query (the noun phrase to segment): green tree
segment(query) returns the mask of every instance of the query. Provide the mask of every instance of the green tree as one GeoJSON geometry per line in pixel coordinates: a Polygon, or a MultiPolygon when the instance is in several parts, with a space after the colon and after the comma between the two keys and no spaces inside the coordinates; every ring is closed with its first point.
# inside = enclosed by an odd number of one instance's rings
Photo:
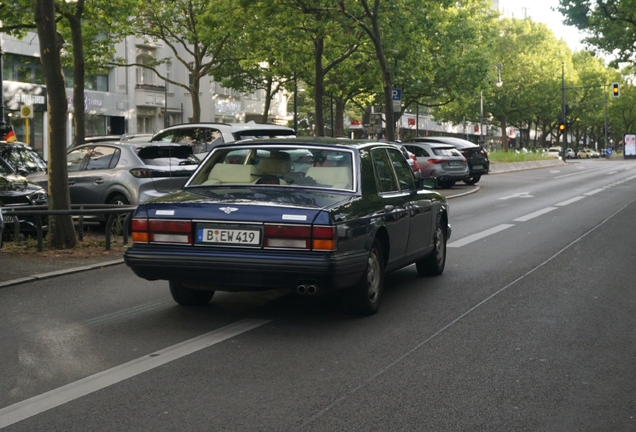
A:
{"type": "Polygon", "coordinates": [[[565,23],[585,31],[589,35],[583,40],[590,45],[615,56],[614,63],[625,62],[634,63],[636,51],[636,0],[560,0],[558,9],[565,17],[565,23]]]}

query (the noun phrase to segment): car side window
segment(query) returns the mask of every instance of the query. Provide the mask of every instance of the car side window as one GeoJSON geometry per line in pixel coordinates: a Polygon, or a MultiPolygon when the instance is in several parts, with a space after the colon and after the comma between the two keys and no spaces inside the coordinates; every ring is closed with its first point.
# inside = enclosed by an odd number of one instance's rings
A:
{"type": "Polygon", "coordinates": [[[95,148],[92,147],[83,147],[85,148],[76,149],[68,153],[67,154],[67,172],[76,172],[81,170],[83,164],[87,154],[95,148]]]}
{"type": "Polygon", "coordinates": [[[405,146],[407,150],[414,154],[417,157],[428,157],[430,156],[427,151],[423,148],[418,146],[410,145],[406,145],[408,146],[405,146]]]}
{"type": "Polygon", "coordinates": [[[93,151],[89,153],[89,158],[85,169],[87,170],[106,169],[110,166],[113,156],[117,149],[113,147],[96,146],[93,151]]]}
{"type": "Polygon", "coordinates": [[[376,171],[377,178],[381,192],[397,192],[399,190],[389,158],[384,148],[378,148],[371,151],[376,171]]]}
{"type": "Polygon", "coordinates": [[[395,171],[400,188],[400,190],[405,191],[411,191],[416,189],[413,178],[411,174],[411,169],[408,164],[404,159],[403,155],[397,150],[389,149],[388,153],[395,171]]]}

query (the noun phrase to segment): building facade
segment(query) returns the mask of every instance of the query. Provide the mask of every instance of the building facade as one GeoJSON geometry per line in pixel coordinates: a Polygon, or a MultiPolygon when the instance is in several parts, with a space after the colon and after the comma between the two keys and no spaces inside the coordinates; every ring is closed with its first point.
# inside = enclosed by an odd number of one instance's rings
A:
{"type": "MultiPolygon", "coordinates": [[[[190,122],[193,113],[191,96],[186,89],[163,80],[151,70],[140,66],[110,68],[107,74],[85,77],[84,105],[86,124],[86,135],[117,135],[125,133],[154,133],[169,125],[190,122]]],[[[21,40],[0,33],[0,43],[3,53],[3,72],[2,97],[5,109],[5,121],[13,127],[18,140],[30,144],[46,159],[48,155],[47,118],[47,94],[40,62],[37,34],[31,33],[21,40]],[[26,105],[32,106],[32,118],[22,118],[20,108],[26,105]]],[[[205,77],[200,83],[201,122],[234,122],[261,121],[265,104],[263,91],[259,90],[252,94],[245,94],[223,87],[211,77],[205,77]]],[[[144,64],[153,59],[169,59],[157,69],[167,78],[188,85],[190,77],[186,68],[162,41],[147,42],[131,35],[115,46],[116,56],[124,59],[127,64],[144,64]]],[[[286,94],[279,94],[273,99],[267,122],[284,123],[288,122],[286,94]]],[[[72,71],[65,71],[68,101],[67,144],[71,146],[73,130],[73,80],[72,71]]]]}

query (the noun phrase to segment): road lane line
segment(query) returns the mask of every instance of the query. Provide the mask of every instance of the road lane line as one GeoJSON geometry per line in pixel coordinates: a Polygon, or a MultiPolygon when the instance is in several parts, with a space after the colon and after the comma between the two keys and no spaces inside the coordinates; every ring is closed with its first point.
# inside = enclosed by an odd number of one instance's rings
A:
{"type": "Polygon", "coordinates": [[[193,353],[269,323],[272,320],[252,319],[245,319],[213,331],[131,361],[31,398],[7,407],[0,409],[0,429],[87,395],[193,353]]]}
{"type": "Polygon", "coordinates": [[[447,244],[447,247],[455,248],[464,246],[468,244],[484,238],[491,235],[499,232],[514,226],[514,224],[501,224],[485,231],[471,235],[451,243],[447,244]]]}
{"type": "Polygon", "coordinates": [[[514,221],[519,222],[525,222],[532,219],[557,209],[556,207],[548,207],[543,209],[524,216],[514,219],[514,221]]]}
{"type": "Polygon", "coordinates": [[[586,193],[583,194],[586,196],[591,196],[596,194],[605,190],[604,188],[600,188],[586,193]]]}
{"type": "Polygon", "coordinates": [[[566,206],[570,204],[578,201],[585,198],[585,196],[579,196],[572,198],[562,202],[555,204],[557,206],[566,206]]]}

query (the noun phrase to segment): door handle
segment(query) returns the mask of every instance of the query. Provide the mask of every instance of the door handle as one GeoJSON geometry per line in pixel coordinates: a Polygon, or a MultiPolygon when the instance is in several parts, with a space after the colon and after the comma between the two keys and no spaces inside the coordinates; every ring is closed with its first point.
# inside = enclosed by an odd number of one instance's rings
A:
{"type": "Polygon", "coordinates": [[[101,178],[99,178],[95,180],[94,183],[97,184],[103,184],[104,182],[105,181],[101,178]]]}
{"type": "Polygon", "coordinates": [[[392,205],[385,205],[384,210],[385,208],[385,212],[392,212],[394,210],[394,206],[392,205]]]}

